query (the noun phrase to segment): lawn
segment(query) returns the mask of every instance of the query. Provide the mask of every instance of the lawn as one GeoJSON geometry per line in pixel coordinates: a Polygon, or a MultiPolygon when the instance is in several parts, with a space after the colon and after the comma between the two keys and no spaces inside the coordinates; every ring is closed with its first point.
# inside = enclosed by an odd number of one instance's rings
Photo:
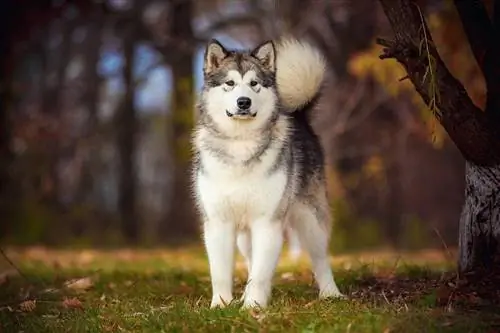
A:
{"type": "MultiPolygon", "coordinates": [[[[434,251],[400,254],[377,252],[331,258],[339,288],[348,296],[347,300],[319,301],[307,260],[303,258],[296,262],[289,261],[285,252],[276,273],[271,306],[263,311],[242,311],[236,303],[224,309],[209,309],[210,291],[208,269],[203,249],[196,247],[180,250],[61,251],[36,248],[8,251],[8,256],[19,269],[0,276],[0,332],[50,333],[65,332],[498,332],[500,328],[500,309],[475,294],[458,297],[454,268],[446,254],[434,251]]],[[[246,274],[239,258],[235,286],[236,297],[241,295],[246,274]]]]}

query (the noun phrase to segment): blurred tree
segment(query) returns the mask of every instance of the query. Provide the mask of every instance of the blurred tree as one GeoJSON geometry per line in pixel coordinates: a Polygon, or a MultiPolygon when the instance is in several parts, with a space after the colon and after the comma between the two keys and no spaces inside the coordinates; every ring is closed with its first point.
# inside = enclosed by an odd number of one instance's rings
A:
{"type": "MultiPolygon", "coordinates": [[[[381,221],[380,226],[388,242],[393,246],[398,247],[403,213],[401,179],[399,156],[404,148],[401,144],[391,153],[381,153],[385,146],[384,141],[394,141],[405,136],[408,132],[405,126],[396,131],[390,130],[391,126],[400,122],[401,118],[387,102],[389,97],[377,87],[369,78],[357,76],[350,69],[351,58],[358,54],[363,54],[370,46],[375,36],[375,29],[377,25],[377,1],[322,1],[311,3],[312,8],[317,7],[318,14],[312,17],[312,21],[305,30],[320,47],[328,60],[335,84],[332,88],[331,111],[321,119],[323,127],[328,127],[325,137],[327,141],[326,147],[331,167],[329,171],[346,174],[358,170],[359,177],[367,177],[362,186],[353,186],[349,192],[350,196],[358,201],[358,206],[363,206],[362,201],[366,202],[364,211],[371,212],[379,211],[381,221]],[[369,149],[359,149],[359,146],[367,144],[362,140],[368,136],[381,139],[371,140],[369,149]],[[365,170],[371,170],[372,161],[377,161],[377,176],[366,174],[365,170]],[[352,156],[342,156],[346,146],[357,151],[352,156]],[[374,189],[375,198],[361,199],[369,194],[369,182],[374,189]],[[372,128],[363,129],[364,123],[368,120],[372,128]],[[383,128],[384,134],[376,132],[376,127],[383,128]],[[363,132],[364,136],[359,135],[363,132]]],[[[303,24],[298,19],[292,20],[296,32],[303,24]]]]}
{"type": "Polygon", "coordinates": [[[194,124],[194,96],[195,92],[194,83],[194,56],[195,48],[192,42],[195,38],[192,27],[193,15],[193,1],[173,1],[171,5],[171,19],[170,36],[175,37],[178,45],[170,45],[168,50],[170,66],[174,85],[170,110],[172,118],[172,132],[170,138],[175,159],[173,189],[173,200],[170,204],[165,223],[160,224],[160,237],[175,237],[176,234],[193,235],[197,229],[197,216],[190,190],[190,165],[191,155],[190,140],[191,130],[194,124]]]}
{"type": "Polygon", "coordinates": [[[499,267],[500,261],[500,92],[500,1],[495,1],[492,21],[482,1],[455,0],[455,6],[460,16],[471,49],[485,79],[487,92],[485,111],[481,110],[473,102],[462,85],[449,71],[438,53],[420,7],[412,0],[379,0],[395,34],[395,39],[391,41],[380,39],[379,43],[385,47],[381,59],[394,58],[404,67],[414,87],[466,159],[466,198],[460,221],[459,254],[459,268],[461,273],[472,271],[490,272],[499,267]]]}
{"type": "MultiPolygon", "coordinates": [[[[58,26],[61,36],[61,41],[58,48],[57,57],[57,61],[50,61],[51,64],[55,65],[55,80],[50,81],[45,78],[42,93],[42,102],[41,109],[47,119],[51,119],[53,123],[58,125],[56,131],[57,135],[52,136],[47,142],[47,165],[48,173],[44,175],[44,181],[47,190],[44,196],[44,201],[49,207],[55,211],[60,211],[61,188],[60,183],[59,166],[63,153],[68,151],[69,142],[65,140],[60,140],[64,137],[63,128],[64,100],[67,90],[67,70],[72,57],[71,49],[72,47],[72,39],[76,24],[74,16],[65,17],[61,18],[58,26]]],[[[43,63],[43,78],[51,77],[53,68],[49,64],[49,58],[55,56],[47,48],[46,42],[42,42],[45,49],[43,63]]],[[[76,8],[72,7],[67,11],[76,11],[76,8]]]]}
{"type": "Polygon", "coordinates": [[[0,223],[0,239],[6,234],[12,217],[12,208],[13,206],[11,188],[12,178],[10,172],[10,168],[12,163],[13,153],[11,150],[11,132],[9,106],[11,102],[12,88],[12,68],[10,63],[12,55],[12,42],[10,34],[11,29],[19,18],[19,9],[14,7],[11,3],[5,1],[0,3],[0,85],[3,89],[0,89],[0,216],[2,216],[2,223],[0,223]]]}
{"type": "Polygon", "coordinates": [[[125,88],[125,95],[118,111],[118,148],[120,159],[120,169],[118,197],[118,207],[121,219],[123,234],[128,241],[135,244],[139,239],[139,228],[136,206],[137,178],[136,161],[135,162],[138,127],[136,106],[135,91],[136,87],[133,72],[135,60],[135,49],[138,37],[138,27],[141,11],[137,1],[133,1],[133,5],[130,10],[132,18],[124,26],[123,39],[122,43],[123,47],[123,57],[124,61],[123,70],[123,76],[125,88]]]}
{"type": "MultiPolygon", "coordinates": [[[[2,89],[0,89],[0,214],[2,221],[0,228],[0,238],[14,221],[16,208],[19,203],[17,195],[20,189],[15,182],[12,171],[12,164],[14,160],[12,136],[13,128],[11,121],[11,113],[15,98],[20,93],[14,87],[15,60],[23,46],[28,46],[32,30],[46,26],[48,22],[59,15],[64,6],[53,7],[51,1],[47,0],[18,2],[13,0],[0,1],[0,81],[2,89]]],[[[74,1],[66,1],[71,4],[74,1]]]]}
{"type": "Polygon", "coordinates": [[[82,101],[88,113],[88,120],[85,127],[85,137],[87,149],[87,157],[82,167],[82,173],[77,195],[79,202],[88,202],[93,193],[94,185],[95,160],[90,156],[95,156],[97,144],[96,130],[98,125],[98,118],[99,96],[102,80],[98,71],[98,66],[101,54],[102,38],[102,32],[106,18],[107,7],[103,4],[103,6],[96,6],[89,14],[89,18],[86,27],[85,52],[84,50],[85,64],[85,74],[84,91],[82,97],[82,101]]]}

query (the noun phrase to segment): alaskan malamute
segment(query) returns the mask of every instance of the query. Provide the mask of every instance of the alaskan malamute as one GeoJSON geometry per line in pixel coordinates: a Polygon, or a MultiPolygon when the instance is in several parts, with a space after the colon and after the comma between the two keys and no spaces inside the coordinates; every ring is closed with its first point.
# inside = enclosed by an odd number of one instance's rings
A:
{"type": "Polygon", "coordinates": [[[233,274],[236,244],[246,261],[248,272],[248,281],[242,298],[244,307],[267,306],[271,292],[271,282],[283,244],[284,227],[292,227],[299,237],[300,242],[310,255],[320,298],[343,297],[334,281],[327,250],[331,228],[330,213],[327,198],[322,147],[310,124],[309,117],[318,100],[326,69],[325,60],[315,48],[304,42],[289,38],[276,42],[267,41],[250,52],[229,51],[215,39],[206,48],[204,63],[204,85],[198,105],[198,122],[192,139],[195,151],[193,174],[195,197],[203,219],[204,237],[210,268],[212,287],[211,307],[228,305],[233,299],[233,274]]]}

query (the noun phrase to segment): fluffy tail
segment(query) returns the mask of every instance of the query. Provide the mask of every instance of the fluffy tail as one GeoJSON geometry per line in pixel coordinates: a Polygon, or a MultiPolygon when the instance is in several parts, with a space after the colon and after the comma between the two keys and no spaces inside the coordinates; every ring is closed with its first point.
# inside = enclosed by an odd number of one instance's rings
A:
{"type": "Polygon", "coordinates": [[[326,68],[326,62],[322,54],[310,44],[291,38],[286,38],[277,43],[276,72],[276,80],[278,92],[285,107],[291,111],[295,111],[301,109],[314,99],[319,93],[324,79],[326,68]]]}

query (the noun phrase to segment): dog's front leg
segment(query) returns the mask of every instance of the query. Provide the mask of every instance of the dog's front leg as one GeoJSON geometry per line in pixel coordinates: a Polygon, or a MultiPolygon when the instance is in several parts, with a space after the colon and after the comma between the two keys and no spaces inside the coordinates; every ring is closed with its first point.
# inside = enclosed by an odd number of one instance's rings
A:
{"type": "Polygon", "coordinates": [[[279,221],[261,220],[257,220],[250,226],[251,232],[252,254],[252,263],[248,281],[244,294],[244,302],[243,307],[248,308],[257,306],[263,308],[267,306],[271,293],[271,283],[279,258],[283,244],[283,230],[282,225],[279,221]]]}
{"type": "Polygon", "coordinates": [[[233,223],[221,221],[214,221],[210,220],[205,222],[204,227],[204,239],[209,261],[212,289],[212,295],[211,307],[223,307],[231,302],[233,298],[232,294],[235,244],[235,226],[233,223]]]}

